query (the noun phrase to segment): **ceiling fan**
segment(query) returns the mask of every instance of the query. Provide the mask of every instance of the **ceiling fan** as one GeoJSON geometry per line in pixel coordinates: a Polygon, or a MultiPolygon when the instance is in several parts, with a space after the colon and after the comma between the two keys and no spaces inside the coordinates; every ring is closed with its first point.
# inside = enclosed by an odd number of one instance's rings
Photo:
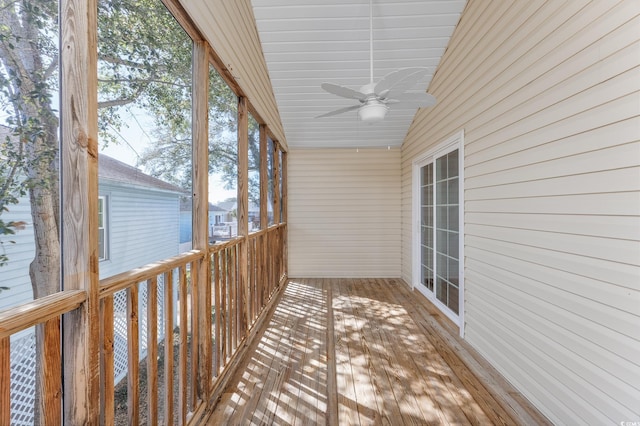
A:
{"type": "Polygon", "coordinates": [[[373,31],[372,0],[369,0],[369,37],[370,59],[370,82],[357,90],[343,86],[330,83],[322,83],[321,88],[330,93],[345,98],[358,100],[359,104],[338,109],[316,117],[321,118],[333,116],[357,109],[359,117],[363,122],[375,122],[383,120],[389,109],[388,105],[399,104],[418,107],[425,107],[435,105],[436,100],[433,95],[426,93],[405,93],[410,89],[421,79],[426,76],[429,70],[425,68],[416,67],[399,69],[386,75],[378,82],[374,84],[373,75],[373,31]]]}

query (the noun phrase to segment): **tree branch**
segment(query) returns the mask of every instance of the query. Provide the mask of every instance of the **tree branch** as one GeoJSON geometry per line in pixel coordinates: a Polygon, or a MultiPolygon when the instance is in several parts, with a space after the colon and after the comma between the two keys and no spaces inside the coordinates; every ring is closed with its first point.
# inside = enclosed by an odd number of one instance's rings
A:
{"type": "Polygon", "coordinates": [[[44,81],[50,78],[53,73],[58,67],[59,54],[56,52],[55,56],[52,59],[52,61],[49,66],[45,71],[43,77],[44,81]]]}
{"type": "Polygon", "coordinates": [[[191,85],[178,84],[171,82],[158,79],[151,78],[147,79],[100,79],[99,77],[98,82],[105,83],[120,83],[124,82],[131,83],[141,83],[143,84],[156,83],[182,88],[191,88],[191,85]]]}

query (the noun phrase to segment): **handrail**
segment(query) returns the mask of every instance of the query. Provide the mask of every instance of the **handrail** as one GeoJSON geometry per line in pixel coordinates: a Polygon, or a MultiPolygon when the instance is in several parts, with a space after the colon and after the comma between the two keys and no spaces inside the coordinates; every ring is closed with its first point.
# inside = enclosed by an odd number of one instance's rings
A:
{"type": "Polygon", "coordinates": [[[64,290],[32,301],[15,307],[0,311],[0,339],[11,336],[13,334],[38,324],[43,323],[53,318],[74,310],[80,306],[86,299],[86,292],[83,290],[64,290]]]}
{"type": "MultiPolygon", "coordinates": [[[[239,236],[230,240],[214,244],[209,245],[209,253],[211,254],[222,250],[232,246],[236,245],[244,240],[244,237],[239,236]]],[[[246,237],[250,239],[256,238],[260,236],[279,229],[286,226],[286,222],[282,222],[282,223],[271,225],[267,228],[265,228],[255,231],[253,231],[246,237]]]]}
{"type": "Polygon", "coordinates": [[[191,251],[180,254],[170,258],[153,263],[100,280],[99,299],[102,299],[128,287],[133,282],[135,283],[147,280],[169,270],[176,268],[184,264],[201,259],[206,255],[202,250],[191,250],[191,251]]]}

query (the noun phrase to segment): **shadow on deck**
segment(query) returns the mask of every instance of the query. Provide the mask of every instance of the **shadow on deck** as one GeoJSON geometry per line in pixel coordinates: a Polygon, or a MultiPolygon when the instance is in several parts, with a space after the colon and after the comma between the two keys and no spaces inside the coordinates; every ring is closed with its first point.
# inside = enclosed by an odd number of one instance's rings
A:
{"type": "Polygon", "coordinates": [[[471,348],[457,336],[457,329],[416,292],[412,292],[400,279],[294,279],[289,281],[265,328],[260,332],[206,424],[349,424],[548,424],[547,420],[539,413],[471,348]]]}

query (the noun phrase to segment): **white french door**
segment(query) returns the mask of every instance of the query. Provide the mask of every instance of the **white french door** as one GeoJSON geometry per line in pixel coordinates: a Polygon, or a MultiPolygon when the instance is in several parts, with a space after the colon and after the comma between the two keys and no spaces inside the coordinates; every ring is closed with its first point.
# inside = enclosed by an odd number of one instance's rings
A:
{"type": "Polygon", "coordinates": [[[462,261],[462,172],[462,132],[434,149],[421,156],[414,164],[414,285],[444,313],[462,327],[463,300],[462,281],[463,266],[462,261]]]}

